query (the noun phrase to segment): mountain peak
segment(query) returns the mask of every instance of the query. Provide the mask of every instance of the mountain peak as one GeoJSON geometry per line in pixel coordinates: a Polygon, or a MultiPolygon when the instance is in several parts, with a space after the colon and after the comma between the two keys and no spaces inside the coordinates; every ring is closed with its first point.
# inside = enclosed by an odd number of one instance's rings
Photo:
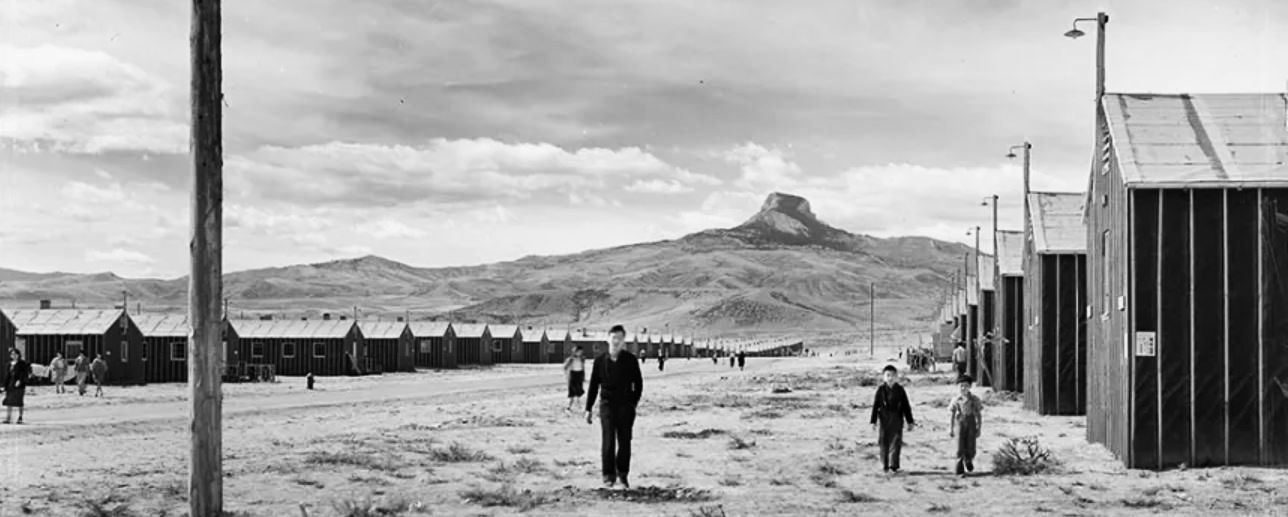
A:
{"type": "Polygon", "coordinates": [[[786,244],[821,244],[845,233],[822,222],[814,215],[807,200],[799,196],[776,192],[769,195],[758,213],[733,230],[738,231],[749,232],[763,239],[786,244]]]}
{"type": "Polygon", "coordinates": [[[775,192],[768,195],[759,212],[758,215],[764,214],[768,212],[779,212],[800,219],[817,221],[817,219],[810,209],[809,203],[805,198],[795,195],[775,192]]]}

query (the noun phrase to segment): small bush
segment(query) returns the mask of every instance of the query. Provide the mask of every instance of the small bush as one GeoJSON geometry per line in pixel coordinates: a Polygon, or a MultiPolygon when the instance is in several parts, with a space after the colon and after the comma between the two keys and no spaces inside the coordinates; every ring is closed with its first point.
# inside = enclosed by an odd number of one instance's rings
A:
{"type": "Polygon", "coordinates": [[[546,471],[545,466],[538,460],[525,457],[515,461],[514,466],[515,471],[526,474],[533,474],[546,471]]]}
{"type": "Polygon", "coordinates": [[[700,507],[696,510],[690,511],[689,516],[692,517],[727,517],[727,516],[721,505],[715,506],[704,506],[700,507]]]}
{"type": "Polygon", "coordinates": [[[511,454],[517,455],[530,454],[535,451],[532,447],[528,446],[511,446],[506,450],[511,454]]]}
{"type": "Polygon", "coordinates": [[[713,436],[725,434],[725,431],[717,429],[705,429],[699,432],[679,431],[668,431],[663,433],[663,438],[678,439],[705,439],[713,436]]]}
{"type": "Polygon", "coordinates": [[[736,436],[732,436],[729,445],[729,450],[742,450],[754,448],[757,444],[753,441],[748,441],[736,436]]]}
{"type": "Polygon", "coordinates": [[[430,456],[436,461],[447,463],[467,463],[485,461],[493,459],[485,452],[472,449],[459,442],[454,442],[445,449],[435,449],[430,452],[430,456]]]}
{"type": "Polygon", "coordinates": [[[1124,507],[1137,509],[1151,509],[1156,508],[1161,509],[1165,509],[1170,506],[1158,498],[1150,497],[1145,497],[1141,498],[1133,498],[1121,500],[1124,507]]]}
{"type": "Polygon", "coordinates": [[[994,475],[1029,475],[1040,474],[1052,471],[1058,466],[1058,462],[1048,449],[1040,445],[1036,437],[1008,439],[993,455],[994,475]]]}
{"type": "Polygon", "coordinates": [[[734,487],[741,486],[743,483],[741,479],[735,476],[729,476],[721,479],[718,483],[722,486],[729,487],[734,487]]]}
{"type": "Polygon", "coordinates": [[[927,509],[927,513],[947,513],[951,512],[951,507],[946,505],[938,504],[934,504],[927,509]]]}
{"type": "Polygon", "coordinates": [[[392,458],[354,452],[347,452],[313,451],[306,456],[304,462],[308,464],[321,465],[343,465],[359,467],[379,471],[389,471],[396,470],[401,467],[392,458]]]}
{"type": "Polygon", "coordinates": [[[781,412],[769,409],[762,409],[744,414],[742,418],[747,419],[778,419],[784,416],[781,412]]]}
{"type": "Polygon", "coordinates": [[[78,502],[77,505],[81,510],[80,517],[133,517],[138,515],[132,511],[127,503],[119,500],[115,496],[109,495],[108,496],[95,498],[88,497],[78,502]]]}
{"type": "Polygon", "coordinates": [[[840,502],[845,503],[870,503],[879,502],[879,499],[865,493],[857,492],[847,489],[843,489],[840,494],[840,502]]]}
{"type": "Polygon", "coordinates": [[[370,498],[351,500],[339,500],[332,503],[332,507],[339,517],[382,517],[399,516],[414,511],[420,512],[426,509],[418,503],[413,504],[410,500],[402,497],[390,497],[383,501],[377,502],[370,498]]]}
{"type": "Polygon", "coordinates": [[[485,507],[507,507],[518,508],[522,513],[547,503],[547,497],[536,494],[529,490],[519,491],[509,486],[504,486],[494,490],[475,488],[463,491],[459,495],[468,502],[475,503],[485,507]]]}

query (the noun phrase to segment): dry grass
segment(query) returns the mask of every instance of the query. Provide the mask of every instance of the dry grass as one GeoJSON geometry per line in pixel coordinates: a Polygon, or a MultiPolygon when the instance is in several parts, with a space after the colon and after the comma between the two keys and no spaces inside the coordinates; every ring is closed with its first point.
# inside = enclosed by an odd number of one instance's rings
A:
{"type": "Polygon", "coordinates": [[[332,508],[338,517],[389,517],[406,515],[410,513],[429,513],[429,508],[418,502],[413,502],[406,497],[398,496],[392,496],[379,501],[369,498],[337,500],[332,503],[332,508]]]}
{"type": "Polygon", "coordinates": [[[77,507],[81,510],[80,517],[135,517],[137,514],[132,510],[127,502],[114,495],[108,495],[99,497],[86,497],[77,503],[77,507]]]}
{"type": "Polygon", "coordinates": [[[941,504],[934,504],[927,508],[927,513],[947,513],[951,512],[951,507],[941,504]]]}
{"type": "Polygon", "coordinates": [[[868,494],[860,492],[856,492],[849,489],[845,489],[840,492],[839,499],[841,503],[853,504],[858,503],[870,503],[879,502],[879,499],[868,494]]]}
{"type": "Polygon", "coordinates": [[[534,493],[530,490],[519,491],[508,485],[495,489],[472,488],[461,492],[461,497],[466,501],[486,507],[505,507],[516,508],[523,512],[529,511],[547,503],[549,500],[546,496],[534,493]]]}
{"type": "Polygon", "coordinates": [[[519,455],[530,454],[534,452],[533,448],[529,446],[511,446],[506,450],[511,454],[515,455],[519,455]]]}
{"type": "Polygon", "coordinates": [[[729,445],[729,450],[742,450],[754,448],[757,444],[753,441],[747,441],[737,436],[732,436],[729,445]]]}
{"type": "Polygon", "coordinates": [[[663,438],[676,439],[705,439],[713,436],[727,434],[724,430],[707,428],[697,432],[681,431],[668,431],[663,433],[663,438]]]}
{"type": "Polygon", "coordinates": [[[346,451],[342,452],[320,451],[313,451],[308,454],[304,460],[305,464],[339,466],[351,466],[369,469],[375,471],[395,471],[403,466],[392,458],[382,455],[368,454],[346,451]]]}
{"type": "Polygon", "coordinates": [[[1035,437],[1008,439],[993,455],[993,471],[995,475],[1032,475],[1053,472],[1059,464],[1050,451],[1041,445],[1035,437]]]}
{"type": "Polygon", "coordinates": [[[431,451],[431,457],[436,461],[446,463],[482,462],[492,460],[491,456],[479,450],[472,449],[465,445],[458,442],[454,442],[445,448],[438,448],[431,451]]]}
{"type": "Polygon", "coordinates": [[[701,506],[696,510],[690,511],[689,516],[692,517],[727,517],[727,516],[722,506],[716,505],[718,506],[701,506]]]}

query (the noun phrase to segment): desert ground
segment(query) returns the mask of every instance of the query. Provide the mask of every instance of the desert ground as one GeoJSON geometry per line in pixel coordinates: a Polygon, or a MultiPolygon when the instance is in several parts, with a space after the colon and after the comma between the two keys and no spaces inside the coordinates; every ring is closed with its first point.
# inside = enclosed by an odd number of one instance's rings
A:
{"type": "MultiPolygon", "coordinates": [[[[305,391],[302,378],[282,378],[279,383],[224,386],[224,501],[231,516],[279,516],[386,515],[922,515],[1288,515],[1288,470],[1228,468],[1160,472],[1127,471],[1100,446],[1085,443],[1082,417],[1040,417],[1022,410],[1016,397],[977,387],[986,409],[976,473],[963,479],[951,474],[954,443],[948,435],[946,404],[956,389],[946,373],[908,374],[905,379],[919,426],[906,432],[902,474],[882,474],[874,432],[867,422],[879,368],[898,359],[878,349],[878,357],[750,358],[745,372],[699,359],[669,361],[664,374],[650,361],[645,366],[645,394],[636,423],[631,491],[606,491],[599,487],[599,424],[587,425],[580,410],[568,415],[559,365],[523,365],[359,378],[320,378],[317,391],[305,391]],[[1018,437],[1036,437],[1058,463],[1049,472],[1032,475],[995,475],[992,457],[1006,440],[1018,437]]],[[[106,399],[53,394],[53,387],[38,387],[28,394],[28,425],[0,426],[0,516],[186,515],[187,422],[185,385],[155,385],[135,388],[109,387],[106,399]]]]}

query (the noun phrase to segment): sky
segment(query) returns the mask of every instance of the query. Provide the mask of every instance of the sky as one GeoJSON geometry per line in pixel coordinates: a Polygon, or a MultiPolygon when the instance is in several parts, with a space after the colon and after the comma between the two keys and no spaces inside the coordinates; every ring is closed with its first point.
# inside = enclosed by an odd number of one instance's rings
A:
{"type": "MultiPolygon", "coordinates": [[[[678,1],[528,0],[452,1],[227,0],[223,1],[224,267],[227,271],[377,255],[419,266],[469,265],[681,237],[695,231],[737,225],[755,213],[771,191],[805,196],[822,221],[853,232],[878,236],[919,235],[970,243],[967,228],[992,225],[985,197],[999,195],[1001,229],[1020,228],[1020,162],[1004,157],[1010,145],[1032,141],[1034,190],[1081,191],[1092,154],[1095,24],[1082,26],[1088,38],[1063,38],[1073,19],[1107,11],[1107,82],[1109,92],[1279,92],[1288,88],[1288,3],[1280,0],[1168,0],[1099,2],[994,0],[678,1]]],[[[115,272],[124,276],[174,278],[187,273],[191,158],[188,153],[189,3],[160,0],[0,0],[0,267],[30,271],[115,272]]]]}

